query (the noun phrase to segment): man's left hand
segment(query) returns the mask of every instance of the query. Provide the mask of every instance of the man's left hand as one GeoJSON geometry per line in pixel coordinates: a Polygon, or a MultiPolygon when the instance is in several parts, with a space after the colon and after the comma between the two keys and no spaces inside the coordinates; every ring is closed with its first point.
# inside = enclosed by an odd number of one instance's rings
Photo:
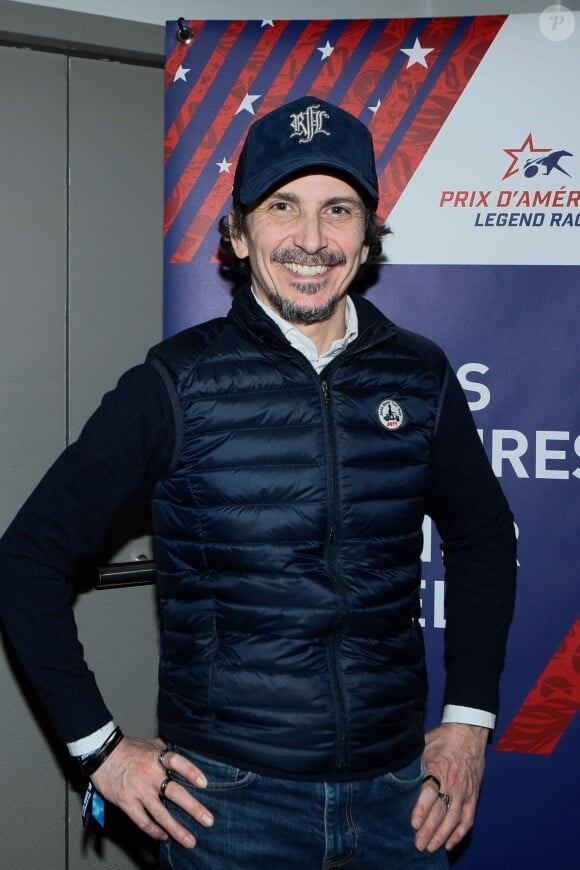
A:
{"type": "Polygon", "coordinates": [[[450,851],[472,828],[485,765],[485,752],[489,732],[487,728],[456,723],[445,723],[426,734],[426,743],[423,755],[426,775],[435,776],[441,787],[432,778],[424,783],[411,817],[411,824],[417,832],[415,840],[416,848],[432,852],[443,846],[450,851]],[[449,797],[448,806],[445,796],[449,797]]]}

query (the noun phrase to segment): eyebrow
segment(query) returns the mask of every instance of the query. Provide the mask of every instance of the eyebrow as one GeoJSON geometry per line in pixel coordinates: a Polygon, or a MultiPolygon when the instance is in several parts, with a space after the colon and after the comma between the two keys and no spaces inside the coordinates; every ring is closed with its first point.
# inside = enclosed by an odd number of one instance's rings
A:
{"type": "MultiPolygon", "coordinates": [[[[358,207],[363,208],[363,202],[358,196],[343,195],[345,196],[335,196],[323,201],[321,205],[328,206],[342,204],[350,204],[358,207]]],[[[285,192],[274,192],[265,199],[268,201],[276,199],[290,202],[299,205],[300,199],[296,194],[285,192]]]]}

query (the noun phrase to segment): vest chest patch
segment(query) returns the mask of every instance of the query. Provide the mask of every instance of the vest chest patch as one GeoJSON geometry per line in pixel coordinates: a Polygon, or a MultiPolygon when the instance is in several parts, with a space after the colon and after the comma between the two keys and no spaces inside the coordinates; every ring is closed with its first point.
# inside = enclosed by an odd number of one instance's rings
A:
{"type": "Polygon", "coordinates": [[[399,404],[392,399],[388,398],[382,401],[378,408],[378,416],[381,423],[385,428],[391,431],[397,430],[401,428],[405,421],[405,416],[403,410],[399,404]]]}

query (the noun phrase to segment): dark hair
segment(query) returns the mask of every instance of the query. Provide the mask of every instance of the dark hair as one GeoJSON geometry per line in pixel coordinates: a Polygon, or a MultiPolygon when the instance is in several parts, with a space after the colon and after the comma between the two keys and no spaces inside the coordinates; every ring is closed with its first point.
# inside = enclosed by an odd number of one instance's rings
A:
{"type": "MultiPolygon", "coordinates": [[[[240,276],[249,274],[249,266],[247,258],[241,259],[235,254],[231,240],[232,234],[235,238],[241,235],[245,228],[245,219],[249,209],[237,204],[228,215],[222,216],[219,222],[220,243],[219,251],[222,262],[236,275],[240,276]]],[[[366,263],[361,267],[378,262],[382,259],[382,238],[391,233],[390,228],[382,223],[373,209],[365,204],[365,229],[364,244],[370,249],[366,263]]]]}

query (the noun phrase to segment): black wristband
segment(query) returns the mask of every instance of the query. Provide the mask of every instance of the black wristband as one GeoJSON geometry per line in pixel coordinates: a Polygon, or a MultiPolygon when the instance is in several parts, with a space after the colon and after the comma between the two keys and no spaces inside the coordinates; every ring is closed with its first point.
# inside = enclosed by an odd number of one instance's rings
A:
{"type": "Polygon", "coordinates": [[[118,726],[109,736],[103,744],[97,751],[80,762],[83,773],[89,776],[96,772],[99,768],[123,739],[124,735],[118,726]]]}

